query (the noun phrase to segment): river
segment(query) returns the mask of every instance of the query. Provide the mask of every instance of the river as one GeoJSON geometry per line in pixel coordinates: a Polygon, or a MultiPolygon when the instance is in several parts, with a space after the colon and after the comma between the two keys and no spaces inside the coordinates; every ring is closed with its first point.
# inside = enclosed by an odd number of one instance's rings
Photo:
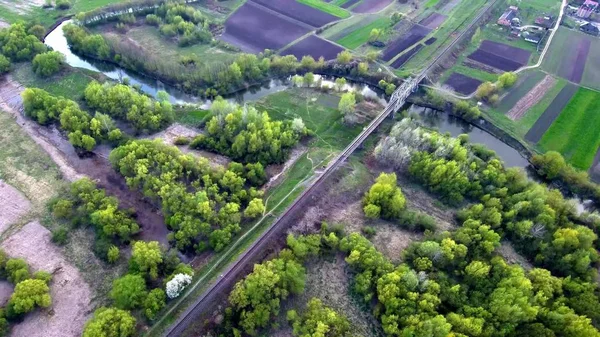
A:
{"type": "MultiPolygon", "coordinates": [[[[169,96],[170,101],[175,104],[193,104],[206,110],[210,105],[211,101],[192,96],[174,87],[166,85],[155,79],[121,68],[117,65],[78,56],[71,51],[62,30],[64,26],[73,21],[68,19],[59,25],[47,35],[44,42],[49,47],[64,54],[67,62],[70,66],[102,73],[109,78],[120,82],[127,77],[130,84],[139,86],[142,92],[155,97],[159,91],[165,91],[169,96]]],[[[520,167],[527,170],[530,166],[528,160],[521,153],[493,135],[458,118],[451,116],[446,113],[415,105],[409,105],[409,112],[418,114],[426,126],[438,129],[442,133],[449,132],[453,137],[462,134],[468,134],[471,142],[483,144],[495,151],[508,167],[520,167]]],[[[276,92],[282,91],[292,86],[289,79],[273,79],[261,85],[251,87],[229,96],[226,99],[240,103],[255,101],[276,92]]],[[[343,89],[359,92],[364,96],[373,98],[385,105],[387,102],[380,90],[358,83],[349,82],[343,89]]],[[[316,75],[315,78],[321,78],[322,85],[333,87],[334,79],[316,75]]],[[[579,210],[583,210],[583,204],[576,201],[579,210]]]]}

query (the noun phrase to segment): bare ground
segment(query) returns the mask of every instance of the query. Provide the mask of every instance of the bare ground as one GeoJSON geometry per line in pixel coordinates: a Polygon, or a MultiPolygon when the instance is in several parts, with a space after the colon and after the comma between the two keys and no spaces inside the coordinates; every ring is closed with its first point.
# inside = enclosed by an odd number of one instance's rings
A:
{"type": "Polygon", "coordinates": [[[26,14],[32,9],[36,7],[40,7],[44,5],[45,1],[46,0],[0,0],[0,4],[6,8],[10,8],[14,12],[20,14],[26,14]]]}
{"type": "Polygon", "coordinates": [[[533,268],[533,266],[528,260],[515,250],[511,242],[507,241],[502,241],[500,246],[497,251],[507,262],[513,264],[517,264],[524,268],[525,270],[529,270],[533,268]]]}
{"type": "Polygon", "coordinates": [[[14,286],[9,282],[5,280],[1,281],[0,282],[0,306],[4,307],[10,298],[14,290],[14,286]]]}
{"type": "Polygon", "coordinates": [[[284,175],[296,162],[299,158],[307,152],[308,148],[302,145],[297,145],[299,146],[294,147],[287,161],[282,165],[269,165],[266,169],[267,176],[270,177],[269,181],[264,185],[263,190],[267,190],[272,187],[278,184],[281,179],[284,175]]]}
{"type": "Polygon", "coordinates": [[[91,290],[77,269],[68,263],[63,255],[51,241],[51,233],[37,221],[25,225],[21,230],[2,242],[1,246],[9,256],[24,258],[34,271],[43,270],[53,274],[53,279],[50,285],[52,300],[52,305],[48,308],[28,314],[23,321],[13,327],[11,336],[18,337],[32,337],[36,336],[55,337],[80,336],[84,325],[93,309],[90,303],[91,297],[91,290]]]}
{"type": "Polygon", "coordinates": [[[0,29],[5,28],[10,26],[10,24],[4,21],[0,20],[0,29]]]}
{"type": "Polygon", "coordinates": [[[5,76],[0,79],[0,109],[5,111],[13,115],[18,123],[35,142],[43,148],[57,165],[66,179],[70,181],[74,181],[84,177],[73,169],[57,148],[52,145],[49,140],[39,134],[36,130],[37,124],[34,122],[25,118],[21,113],[22,109],[22,102],[20,94],[25,89],[20,84],[12,80],[11,76],[5,76]]]}
{"type": "Polygon", "coordinates": [[[528,110],[539,102],[544,96],[546,92],[556,84],[556,79],[550,75],[546,75],[530,92],[519,100],[507,114],[508,117],[512,120],[519,120],[528,110]]]}
{"type": "Polygon", "coordinates": [[[0,180],[0,233],[4,232],[11,225],[15,223],[31,209],[31,202],[19,191],[10,185],[0,180]]]}

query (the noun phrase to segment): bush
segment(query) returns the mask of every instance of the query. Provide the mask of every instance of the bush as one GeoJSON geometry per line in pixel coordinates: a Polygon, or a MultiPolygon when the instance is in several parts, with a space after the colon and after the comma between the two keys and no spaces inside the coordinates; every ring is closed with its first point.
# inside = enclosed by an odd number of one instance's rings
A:
{"type": "Polygon", "coordinates": [[[114,263],[119,259],[120,253],[119,249],[115,246],[113,244],[108,250],[107,255],[107,259],[109,263],[114,263]]]}
{"type": "Polygon", "coordinates": [[[116,336],[123,337],[128,337],[133,336],[135,332],[136,322],[135,318],[127,311],[114,308],[100,308],[94,312],[94,317],[86,323],[82,337],[116,336]]]}
{"type": "Polygon", "coordinates": [[[402,226],[412,230],[426,231],[425,230],[435,231],[437,227],[436,222],[434,218],[424,213],[417,211],[407,210],[403,212],[397,222],[402,226]]]}
{"type": "Polygon", "coordinates": [[[363,199],[363,209],[367,217],[376,218],[380,216],[385,219],[394,219],[399,217],[406,204],[406,200],[401,190],[397,185],[397,179],[395,173],[388,174],[384,173],[381,173],[363,199]]]}
{"type": "Polygon", "coordinates": [[[190,144],[191,141],[189,137],[182,136],[178,136],[174,141],[174,144],[180,146],[186,145],[190,144]]]}
{"type": "Polygon", "coordinates": [[[27,313],[35,309],[36,306],[43,307],[48,307],[51,303],[50,291],[48,286],[44,280],[36,279],[27,279],[17,284],[8,304],[16,314],[20,314],[27,313]]]}
{"type": "Polygon", "coordinates": [[[371,238],[376,235],[377,231],[376,230],[373,226],[366,226],[362,228],[363,235],[364,234],[367,238],[371,238]]]}
{"type": "Polygon", "coordinates": [[[1,75],[8,72],[10,69],[11,65],[10,60],[1,54],[0,55],[0,75],[1,75]]]}
{"type": "Polygon", "coordinates": [[[65,10],[70,8],[71,6],[71,4],[69,0],[56,0],[56,8],[60,10],[65,10]]]}
{"type": "Polygon", "coordinates": [[[127,274],[125,276],[115,280],[110,294],[111,299],[114,301],[116,307],[123,309],[133,309],[141,306],[146,298],[147,294],[146,284],[144,279],[141,275],[135,274],[127,274]]]}
{"type": "Polygon", "coordinates": [[[52,75],[60,71],[64,64],[65,60],[64,55],[58,52],[54,51],[50,51],[45,53],[39,54],[34,58],[32,63],[34,72],[39,76],[43,77],[47,77],[52,75]]]}
{"type": "Polygon", "coordinates": [[[58,245],[65,245],[68,240],[68,229],[63,226],[62,226],[52,232],[52,241],[58,245]]]}

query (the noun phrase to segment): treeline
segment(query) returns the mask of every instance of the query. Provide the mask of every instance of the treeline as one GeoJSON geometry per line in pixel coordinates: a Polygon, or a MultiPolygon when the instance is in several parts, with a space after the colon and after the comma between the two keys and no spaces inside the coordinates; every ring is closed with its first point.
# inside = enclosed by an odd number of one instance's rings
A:
{"type": "Polygon", "coordinates": [[[28,265],[24,259],[9,258],[4,251],[0,250],[0,278],[9,282],[14,285],[14,289],[4,307],[0,309],[0,336],[5,336],[9,335],[11,322],[17,324],[22,321],[25,315],[39,307],[44,308],[49,307],[52,302],[50,293],[49,284],[52,279],[52,275],[44,271],[39,271],[32,274],[28,265]]]}
{"type": "MultiPolygon", "coordinates": [[[[82,27],[75,25],[66,25],[64,29],[65,35],[70,46],[75,52],[98,59],[116,63],[125,68],[133,70],[147,75],[179,88],[184,91],[202,96],[209,97],[226,94],[245,88],[250,85],[261,83],[272,77],[289,76],[304,72],[327,73],[338,76],[348,76],[367,79],[373,83],[377,83],[386,75],[378,74],[371,76],[367,73],[368,63],[353,61],[351,54],[342,52],[336,61],[325,62],[323,58],[316,60],[310,56],[304,56],[301,60],[297,60],[293,55],[279,56],[268,50],[257,55],[240,53],[232,63],[219,62],[207,62],[196,56],[190,56],[182,57],[178,60],[168,59],[149,53],[144,49],[121,40],[115,39],[105,40],[101,34],[92,34],[82,27]]],[[[396,86],[388,81],[384,89],[390,94],[396,86]]]]}
{"type": "Polygon", "coordinates": [[[0,75],[9,71],[11,67],[11,62],[31,61],[36,55],[46,52],[47,48],[40,40],[43,36],[44,28],[39,25],[33,25],[27,26],[23,23],[14,23],[8,27],[0,30],[0,75]],[[40,28],[42,33],[40,36],[40,28]]]}
{"type": "Polygon", "coordinates": [[[213,116],[205,126],[206,134],[197,135],[190,144],[190,147],[197,149],[204,149],[226,155],[235,160],[247,163],[259,162],[265,165],[276,163],[282,163],[286,160],[291,149],[309,132],[300,118],[283,121],[271,121],[267,112],[259,113],[254,107],[242,106],[222,100],[218,100],[213,103],[210,110],[213,116]]]}
{"type": "Polygon", "coordinates": [[[173,231],[169,236],[179,250],[189,250],[193,248],[197,253],[210,249],[220,252],[241,229],[240,224],[246,219],[251,219],[262,215],[265,209],[261,197],[263,193],[255,188],[266,179],[263,166],[259,164],[250,164],[243,166],[233,162],[228,169],[212,169],[205,158],[198,159],[191,155],[185,155],[177,148],[163,144],[161,140],[136,140],[115,149],[111,152],[109,159],[116,170],[125,177],[129,187],[141,190],[148,197],[160,202],[167,226],[173,231]]]}
{"type": "Polygon", "coordinates": [[[55,123],[59,124],[60,128],[67,132],[69,141],[74,147],[90,151],[99,143],[104,142],[109,142],[115,144],[119,143],[123,138],[123,133],[115,125],[113,120],[107,115],[98,113],[93,117],[85,111],[81,110],[77,103],[68,99],[61,97],[55,97],[42,89],[32,88],[26,88],[22,94],[25,114],[41,125],[47,125],[55,123]]]}
{"type": "Polygon", "coordinates": [[[171,103],[165,98],[161,99],[161,95],[157,95],[159,100],[155,100],[145,95],[140,93],[133,88],[122,84],[112,84],[108,83],[102,84],[94,81],[87,86],[84,92],[84,97],[85,101],[89,107],[113,117],[114,118],[127,121],[133,126],[136,132],[141,133],[156,131],[172,123],[174,119],[174,113],[171,103]]]}
{"type": "Polygon", "coordinates": [[[190,284],[194,272],[191,267],[181,262],[175,251],[165,251],[157,241],[146,242],[139,241],[134,243],[129,261],[129,269],[127,274],[113,281],[110,297],[112,306],[97,309],[93,317],[87,323],[84,329],[83,336],[87,337],[98,336],[116,336],[127,337],[135,335],[136,319],[139,315],[132,315],[132,311],[138,311],[149,321],[156,319],[158,312],[165,307],[168,299],[173,299],[179,296],[186,286],[190,284]]]}
{"type": "MultiPolygon", "coordinates": [[[[120,254],[117,246],[129,243],[133,235],[139,232],[140,226],[134,219],[130,211],[122,209],[117,198],[106,195],[105,191],[97,187],[95,183],[86,177],[71,184],[69,192],[63,197],[53,201],[51,207],[54,217],[66,221],[73,228],[91,225],[96,233],[96,238],[94,246],[94,251],[98,257],[113,264],[120,254]]],[[[62,226],[53,233],[53,240],[60,245],[68,240],[69,229],[62,226]]]]}
{"type": "Polygon", "coordinates": [[[591,181],[587,172],[578,170],[567,163],[560,153],[554,151],[550,151],[544,154],[535,155],[531,158],[531,162],[537,170],[540,175],[549,180],[564,186],[571,192],[584,199],[592,199],[596,204],[600,204],[600,186],[591,181]]]}

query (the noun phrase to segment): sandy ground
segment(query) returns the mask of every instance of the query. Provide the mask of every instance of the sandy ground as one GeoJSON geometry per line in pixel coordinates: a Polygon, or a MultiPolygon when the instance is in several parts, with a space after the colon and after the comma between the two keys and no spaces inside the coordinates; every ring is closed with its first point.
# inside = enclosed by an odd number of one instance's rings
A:
{"type": "Polygon", "coordinates": [[[0,306],[4,307],[6,303],[7,303],[11,296],[14,290],[14,286],[9,282],[4,280],[0,282],[0,306]]]}
{"type": "Polygon", "coordinates": [[[22,102],[20,94],[25,89],[20,84],[12,80],[11,76],[5,76],[0,78],[0,109],[5,111],[15,116],[17,123],[29,134],[31,138],[45,150],[57,165],[66,179],[72,181],[85,177],[77,173],[68,163],[58,149],[36,131],[37,124],[33,121],[27,119],[21,114],[22,108],[22,102]]]}
{"type": "Polygon", "coordinates": [[[298,145],[293,148],[289,157],[287,161],[282,165],[269,165],[266,169],[267,176],[270,177],[269,181],[262,187],[265,191],[274,186],[277,185],[284,173],[288,171],[296,162],[301,156],[307,152],[307,147],[303,145],[298,145]]]}
{"type": "Polygon", "coordinates": [[[91,296],[90,287],[85,282],[77,269],[69,264],[59,250],[51,241],[51,234],[47,229],[37,222],[31,222],[6,240],[1,245],[8,255],[25,259],[33,271],[43,270],[53,273],[53,279],[50,286],[52,299],[52,304],[49,308],[36,311],[27,315],[23,321],[13,327],[11,337],[57,337],[80,336],[84,325],[90,316],[93,308],[90,304],[91,296]]]}
{"type": "Polygon", "coordinates": [[[4,232],[10,225],[15,223],[31,209],[31,202],[19,191],[10,185],[0,180],[0,233],[4,232]]]}

